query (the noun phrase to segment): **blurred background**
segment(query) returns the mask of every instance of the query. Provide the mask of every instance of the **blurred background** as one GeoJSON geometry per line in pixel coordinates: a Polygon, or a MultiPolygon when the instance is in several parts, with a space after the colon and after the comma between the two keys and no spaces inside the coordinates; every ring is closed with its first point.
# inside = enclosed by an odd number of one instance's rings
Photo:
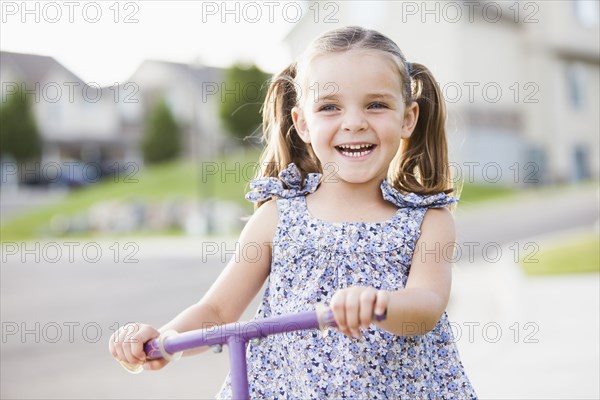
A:
{"type": "MultiPolygon", "coordinates": [[[[259,111],[271,76],[290,64],[316,35],[339,26],[358,25],[379,30],[396,41],[409,61],[427,65],[439,82],[449,109],[447,125],[452,169],[457,185],[462,184],[461,203],[455,212],[458,240],[454,261],[453,292],[448,311],[464,365],[481,398],[599,398],[599,177],[600,9],[598,1],[382,1],[168,2],[154,1],[83,2],[0,1],[0,105],[1,397],[6,399],[55,398],[212,398],[228,370],[227,354],[210,354],[187,358],[158,373],[127,374],[110,357],[107,344],[111,333],[129,321],[142,321],[159,326],[202,297],[234,252],[236,237],[253,207],[243,199],[249,181],[254,177],[261,148],[259,111]]],[[[257,298],[243,316],[249,320],[256,310],[257,298]]]]}

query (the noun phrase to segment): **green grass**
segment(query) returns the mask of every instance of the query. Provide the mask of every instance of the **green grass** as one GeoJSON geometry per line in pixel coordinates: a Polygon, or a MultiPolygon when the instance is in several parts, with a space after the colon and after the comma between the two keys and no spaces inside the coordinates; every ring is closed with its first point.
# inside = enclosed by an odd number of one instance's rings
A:
{"type": "Polygon", "coordinates": [[[0,241],[8,241],[32,239],[38,237],[47,231],[51,220],[55,215],[70,216],[82,214],[95,204],[104,201],[113,201],[133,199],[149,202],[178,198],[187,199],[214,198],[233,201],[245,207],[250,211],[253,207],[244,198],[248,180],[252,178],[254,161],[258,156],[252,153],[247,155],[232,156],[227,160],[218,160],[213,163],[195,163],[179,161],[149,167],[136,173],[130,170],[115,180],[113,176],[93,186],[74,190],[58,202],[38,209],[24,215],[13,218],[0,226],[0,241]]]}
{"type": "Polygon", "coordinates": [[[519,193],[519,190],[507,187],[487,184],[488,185],[465,184],[460,192],[460,198],[459,207],[470,204],[483,202],[485,201],[511,197],[519,193]]]}
{"type": "Polygon", "coordinates": [[[536,254],[531,254],[528,260],[521,260],[520,264],[528,275],[553,275],[562,274],[600,272],[600,241],[597,234],[591,234],[576,236],[561,244],[544,250],[536,254]]]}

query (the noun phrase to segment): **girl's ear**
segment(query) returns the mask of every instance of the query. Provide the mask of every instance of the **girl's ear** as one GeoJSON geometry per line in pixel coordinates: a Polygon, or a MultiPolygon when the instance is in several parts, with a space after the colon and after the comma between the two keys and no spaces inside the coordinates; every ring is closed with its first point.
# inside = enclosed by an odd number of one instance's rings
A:
{"type": "Polygon", "coordinates": [[[418,103],[414,101],[406,108],[401,132],[401,138],[406,139],[410,137],[416,126],[418,120],[419,112],[419,108],[418,103]]]}
{"type": "Polygon", "coordinates": [[[292,119],[296,130],[302,140],[306,143],[310,143],[310,136],[304,114],[301,108],[297,107],[293,107],[291,111],[292,119]]]}

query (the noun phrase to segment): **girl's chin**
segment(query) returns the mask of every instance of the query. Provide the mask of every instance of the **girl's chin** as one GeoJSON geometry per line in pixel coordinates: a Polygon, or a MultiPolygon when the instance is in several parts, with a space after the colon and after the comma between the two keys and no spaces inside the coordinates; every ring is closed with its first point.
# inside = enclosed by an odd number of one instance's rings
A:
{"type": "Polygon", "coordinates": [[[378,174],[368,173],[347,173],[339,172],[336,176],[333,181],[337,178],[337,180],[345,183],[352,184],[361,184],[370,183],[376,181],[379,183],[385,178],[384,176],[380,177],[378,174]]]}

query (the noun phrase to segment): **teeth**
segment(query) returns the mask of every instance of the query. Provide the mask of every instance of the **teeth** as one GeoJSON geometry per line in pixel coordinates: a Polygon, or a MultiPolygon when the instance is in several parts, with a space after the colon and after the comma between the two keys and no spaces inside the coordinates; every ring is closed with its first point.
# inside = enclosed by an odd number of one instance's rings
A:
{"type": "Polygon", "coordinates": [[[361,144],[359,145],[342,145],[338,146],[339,148],[344,149],[351,149],[355,150],[363,148],[370,148],[373,146],[370,144],[361,144]]]}
{"type": "Polygon", "coordinates": [[[351,157],[361,157],[366,155],[370,153],[375,145],[371,144],[350,144],[348,145],[342,145],[336,146],[341,153],[346,156],[351,157]],[[355,151],[361,149],[365,151],[355,151]]]}
{"type": "Polygon", "coordinates": [[[369,153],[369,151],[366,151],[362,152],[342,152],[345,156],[354,157],[360,157],[365,155],[369,153]]]}
{"type": "Polygon", "coordinates": [[[346,156],[353,157],[360,157],[369,154],[371,150],[366,150],[368,151],[357,152],[353,152],[341,151],[342,154],[346,156]]]}

